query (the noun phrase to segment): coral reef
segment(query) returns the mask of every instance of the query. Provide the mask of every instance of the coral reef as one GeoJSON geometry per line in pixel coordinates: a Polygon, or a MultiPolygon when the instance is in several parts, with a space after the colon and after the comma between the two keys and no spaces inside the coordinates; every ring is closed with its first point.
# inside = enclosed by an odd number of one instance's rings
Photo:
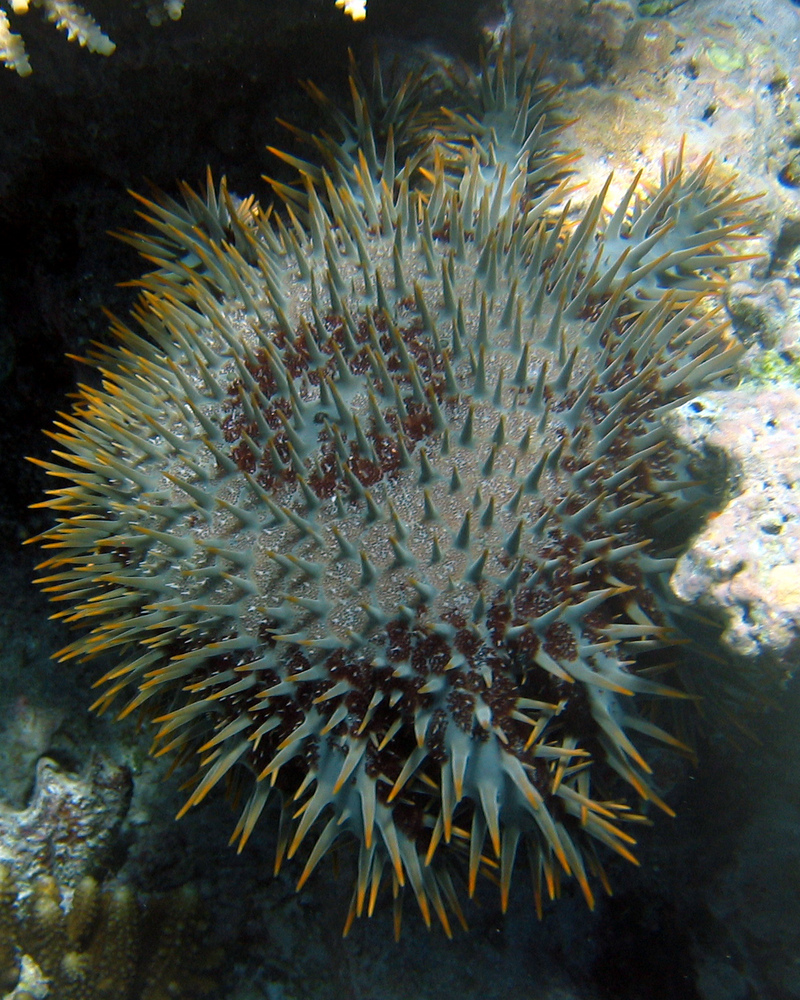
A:
{"type": "MultiPolygon", "coordinates": [[[[624,25],[624,37],[603,46],[614,58],[605,60],[581,49],[590,36],[581,29],[591,14],[570,13],[570,4],[559,5],[552,18],[524,19],[524,14],[557,7],[548,0],[512,0],[522,29],[530,30],[551,57],[558,76],[577,83],[588,79],[591,85],[571,87],[564,95],[565,112],[576,119],[574,137],[585,155],[578,167],[580,177],[597,186],[611,168],[620,182],[651,162],[661,149],[675,146],[683,136],[694,155],[716,154],[719,161],[746,178],[751,190],[765,194],[760,207],[765,236],[775,237],[782,220],[796,216],[796,196],[779,178],[794,153],[793,140],[797,130],[797,104],[794,71],[798,58],[797,13],[788,2],[770,10],[768,16],[754,18],[740,0],[694,0],[678,7],[667,18],[637,19],[624,25]]],[[[766,240],[758,249],[768,249],[766,240]]]]}
{"type": "Polygon", "coordinates": [[[199,895],[189,886],[157,898],[139,896],[128,886],[102,887],[92,875],[85,875],[69,893],[67,906],[63,889],[53,877],[40,876],[23,895],[20,884],[10,866],[0,865],[0,988],[18,988],[13,996],[31,995],[31,982],[46,984],[46,992],[36,994],[59,1000],[187,1000],[207,995],[215,985],[209,975],[219,957],[204,948],[205,917],[199,895]]]}
{"type": "MultiPolygon", "coordinates": [[[[768,382],[778,378],[781,369],[792,369],[792,352],[796,350],[800,336],[800,323],[793,312],[791,299],[785,283],[777,279],[772,280],[732,282],[726,290],[724,300],[738,336],[746,344],[756,343],[762,350],[751,352],[754,356],[746,358],[745,376],[756,382],[768,382]],[[770,361],[769,355],[785,355],[783,364],[774,368],[770,361]]],[[[793,374],[788,370],[782,373],[797,383],[800,371],[793,374]]],[[[778,358],[772,357],[772,363],[778,362],[778,358]]]]}
{"type": "Polygon", "coordinates": [[[678,562],[670,583],[679,598],[726,621],[722,639],[733,651],[749,660],[746,672],[754,675],[754,688],[774,692],[777,678],[790,675],[796,669],[800,628],[800,506],[798,495],[800,467],[795,436],[800,414],[796,388],[791,386],[721,393],[712,398],[701,397],[669,418],[680,441],[697,454],[699,466],[709,454],[723,453],[732,468],[733,495],[718,514],[707,523],[678,562]]]}
{"type": "Polygon", "coordinates": [[[116,835],[128,809],[131,793],[131,776],[128,770],[96,755],[79,775],[69,774],[47,757],[38,760],[36,779],[30,802],[23,810],[0,806],[0,860],[12,864],[21,881],[30,882],[43,875],[54,876],[61,884],[75,884],[82,877],[104,863],[114,845],[116,835]]]}
{"type": "Polygon", "coordinates": [[[516,27],[522,32],[525,44],[535,44],[553,58],[559,75],[573,82],[600,78],[616,61],[624,45],[627,33],[637,22],[635,5],[627,0],[598,0],[589,4],[584,0],[515,0],[513,5],[516,27]]]}
{"type": "Polygon", "coordinates": [[[205,199],[184,188],[185,202],[142,200],[157,235],[128,237],[157,268],[143,280],[136,332],[116,322],[117,345],[93,356],[104,386],[86,388],[52,435],[58,445],[46,471],[63,481],[43,503],[59,520],[38,539],[51,550],[41,582],[82,634],[60,652],[63,661],[114,651],[119,661],[100,681],[99,710],[131,688],[123,716],[135,711],[157,722],[156,749],[200,762],[185,812],[222,780],[245,804],[233,837],[243,847],[269,800],[281,803],[278,859],[306,854],[299,887],[340,835],[357,841],[358,869],[348,921],[373,909],[388,866],[398,928],[403,886],[410,886],[425,920],[464,921],[452,874],[463,859],[470,895],[480,870],[499,881],[505,907],[516,856],[525,845],[539,907],[572,875],[593,906],[592,876],[608,887],[600,853],[605,846],[628,860],[648,803],[670,812],[651,776],[648,746],[683,747],[651,715],[652,703],[682,696],[662,675],[672,660],[667,574],[674,564],[649,537],[688,515],[699,493],[661,418],[730,371],[741,351],[704,300],[719,287],[718,270],[737,259],[722,244],[745,225],[746,200],[712,180],[708,162],[688,172],[680,155],[664,161],[660,185],[645,191],[636,180],[611,212],[604,208],[605,189],[574,219],[552,95],[531,64],[503,49],[479,77],[451,78],[447,115],[437,118],[435,107],[393,108],[382,145],[371,127],[368,103],[354,80],[356,142],[341,147],[334,172],[296,160],[303,186],[275,185],[288,211],[267,213],[209,184],[205,199]],[[415,192],[395,155],[394,132],[411,128],[433,137],[420,159],[424,191],[415,192]]]}

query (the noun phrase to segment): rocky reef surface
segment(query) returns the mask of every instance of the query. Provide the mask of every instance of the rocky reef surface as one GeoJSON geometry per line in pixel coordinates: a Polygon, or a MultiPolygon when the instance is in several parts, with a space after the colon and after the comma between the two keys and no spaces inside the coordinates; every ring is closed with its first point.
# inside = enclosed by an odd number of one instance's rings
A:
{"type": "MultiPolygon", "coordinates": [[[[727,463],[726,471],[733,495],[723,509],[705,525],[688,551],[679,560],[670,582],[677,596],[688,604],[713,612],[722,612],[726,625],[722,640],[736,656],[751,661],[751,669],[769,658],[775,671],[790,677],[796,668],[800,610],[800,579],[796,555],[800,552],[798,490],[800,468],[797,435],[800,407],[797,390],[791,386],[747,388],[711,394],[682,409],[674,418],[675,434],[704,461],[722,452],[727,463]]],[[[766,663],[764,685],[768,687],[766,663]]]]}

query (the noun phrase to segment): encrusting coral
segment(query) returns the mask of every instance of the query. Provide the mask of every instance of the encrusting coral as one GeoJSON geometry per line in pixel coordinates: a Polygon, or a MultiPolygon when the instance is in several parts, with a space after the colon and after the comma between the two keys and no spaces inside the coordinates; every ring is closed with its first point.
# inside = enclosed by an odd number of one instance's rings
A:
{"type": "Polygon", "coordinates": [[[651,777],[647,746],[682,746],[651,716],[654,703],[686,696],[663,676],[674,659],[666,578],[675,561],[648,539],[665,515],[684,519],[701,492],[660,418],[731,370],[741,350],[705,302],[721,268],[736,259],[720,243],[745,224],[745,200],[711,179],[709,163],[688,173],[679,157],[665,161],[661,184],[648,193],[635,184],[615,212],[604,209],[605,188],[575,221],[553,89],[507,46],[477,75],[453,76],[444,99],[371,103],[356,80],[353,121],[338,112],[342,144],[319,138],[322,166],[285,154],[302,176],[298,187],[273,185],[287,207],[265,213],[210,183],[204,199],[184,186],[185,203],[142,200],[156,235],[128,235],[156,270],[143,279],[136,331],[116,322],[116,346],[98,349],[92,361],[103,377],[56,423],[54,460],[42,464],[61,483],[44,503],[59,520],[37,540],[51,550],[40,581],[82,635],[60,652],[62,661],[113,651],[119,661],[100,681],[99,710],[129,692],[123,715],[137,710],[158,723],[155,749],[198,764],[185,812],[221,781],[245,804],[232,838],[243,848],[268,802],[281,807],[278,858],[305,855],[298,888],[336,840],[356,841],[358,869],[349,918],[372,912],[388,867],[398,928],[403,887],[409,884],[425,920],[464,921],[453,875],[463,866],[470,895],[480,870],[498,881],[505,908],[517,854],[529,857],[538,909],[572,875],[593,906],[592,876],[608,887],[601,857],[605,847],[632,861],[641,802],[671,812],[651,777]],[[414,150],[412,172],[396,153],[400,134],[414,150]]]}
{"type": "Polygon", "coordinates": [[[189,886],[156,898],[140,897],[128,886],[105,888],[88,875],[72,891],[69,907],[65,907],[61,886],[51,877],[39,877],[22,898],[10,867],[0,863],[0,988],[4,993],[17,985],[25,955],[37,966],[48,985],[48,996],[63,1000],[159,1000],[205,996],[215,986],[210,973],[219,958],[204,945],[205,920],[199,895],[189,886]]]}

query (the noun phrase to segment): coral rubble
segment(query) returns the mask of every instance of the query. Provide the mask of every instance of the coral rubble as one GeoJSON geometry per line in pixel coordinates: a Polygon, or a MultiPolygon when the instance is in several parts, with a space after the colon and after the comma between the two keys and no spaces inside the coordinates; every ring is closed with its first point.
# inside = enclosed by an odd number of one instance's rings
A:
{"type": "Polygon", "coordinates": [[[185,202],[143,201],[156,234],[128,237],[157,269],[143,280],[137,332],[116,322],[117,345],[93,356],[103,388],[86,388],[54,432],[54,460],[43,465],[60,483],[45,502],[59,522],[38,539],[50,550],[41,581],[81,634],[59,654],[64,661],[113,650],[119,661],[99,682],[101,710],[128,692],[124,715],[137,710],[158,723],[155,748],[199,763],[187,809],[223,780],[245,804],[233,837],[243,847],[270,799],[281,805],[278,859],[304,854],[300,886],[339,837],[356,840],[359,860],[349,919],[372,911],[388,867],[398,923],[402,887],[409,885],[425,921],[463,919],[452,872],[464,862],[470,895],[481,870],[499,881],[504,906],[518,852],[529,856],[538,908],[572,875],[591,906],[594,879],[607,888],[603,848],[633,861],[634,834],[649,804],[670,812],[651,776],[647,746],[683,747],[650,715],[652,703],[682,695],[663,675],[672,657],[667,576],[674,564],[650,538],[666,516],[682,520],[698,500],[698,489],[661,418],[730,371],[741,350],[705,303],[733,256],[723,245],[745,222],[746,200],[711,180],[707,162],[687,171],[680,155],[664,161],[660,185],[647,192],[635,181],[614,211],[604,208],[605,189],[574,219],[552,92],[528,61],[505,49],[477,77],[451,78],[447,114],[430,107],[392,108],[381,143],[356,81],[355,118],[330,170],[287,156],[302,173],[299,187],[274,185],[288,207],[268,213],[209,184],[205,199],[184,188],[185,202]],[[419,182],[396,159],[395,133],[417,130],[419,182]]]}

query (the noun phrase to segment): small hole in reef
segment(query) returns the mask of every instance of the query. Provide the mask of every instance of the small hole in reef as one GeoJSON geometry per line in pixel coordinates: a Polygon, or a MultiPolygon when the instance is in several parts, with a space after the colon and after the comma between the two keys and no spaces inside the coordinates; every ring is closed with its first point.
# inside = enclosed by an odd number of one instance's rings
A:
{"type": "Polygon", "coordinates": [[[780,184],[785,187],[792,188],[796,188],[800,187],[800,170],[796,162],[795,157],[778,172],[777,178],[780,184]]]}

